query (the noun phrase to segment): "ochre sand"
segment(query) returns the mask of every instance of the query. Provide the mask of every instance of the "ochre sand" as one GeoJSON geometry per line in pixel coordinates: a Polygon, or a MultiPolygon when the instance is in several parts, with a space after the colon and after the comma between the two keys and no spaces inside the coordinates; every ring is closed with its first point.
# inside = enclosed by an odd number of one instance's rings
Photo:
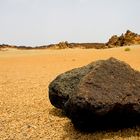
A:
{"type": "Polygon", "coordinates": [[[82,140],[88,140],[117,139],[127,139],[125,140],[134,139],[140,139],[140,127],[130,129],[119,130],[115,132],[111,131],[107,131],[90,133],[85,133],[75,130],[71,122],[62,114],[60,110],[56,109],[50,104],[48,96],[48,86],[51,81],[59,74],[73,68],[82,66],[96,60],[102,59],[106,59],[110,57],[114,57],[124,61],[128,63],[137,70],[140,70],[140,46],[132,46],[130,51],[126,52],[125,53],[124,48],[118,48],[102,50],[86,49],[76,49],[54,50],[22,50],[10,49],[6,51],[0,51],[0,140],[73,140],[77,139],[82,140]]]}

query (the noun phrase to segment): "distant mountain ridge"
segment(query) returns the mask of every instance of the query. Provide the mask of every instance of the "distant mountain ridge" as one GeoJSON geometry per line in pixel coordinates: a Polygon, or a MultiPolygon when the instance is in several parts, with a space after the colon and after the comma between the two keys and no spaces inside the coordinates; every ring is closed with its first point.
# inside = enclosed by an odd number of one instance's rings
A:
{"type": "Polygon", "coordinates": [[[65,42],[61,42],[57,44],[52,44],[47,47],[50,48],[58,49],[73,48],[87,48],[85,49],[93,48],[98,49],[106,47],[105,46],[105,44],[103,43],[68,43],[67,41],[65,42]]]}
{"type": "Polygon", "coordinates": [[[23,49],[29,50],[34,49],[58,49],[75,48],[81,48],[88,49],[92,48],[97,49],[114,48],[114,47],[130,45],[135,45],[140,44],[140,35],[136,34],[137,33],[132,32],[129,30],[127,30],[126,33],[121,35],[122,36],[113,35],[109,40],[107,43],[68,43],[67,41],[58,43],[59,44],[54,44],[39,46],[34,47],[28,46],[20,46],[10,45],[4,44],[0,45],[0,50],[8,48],[23,49]]]}

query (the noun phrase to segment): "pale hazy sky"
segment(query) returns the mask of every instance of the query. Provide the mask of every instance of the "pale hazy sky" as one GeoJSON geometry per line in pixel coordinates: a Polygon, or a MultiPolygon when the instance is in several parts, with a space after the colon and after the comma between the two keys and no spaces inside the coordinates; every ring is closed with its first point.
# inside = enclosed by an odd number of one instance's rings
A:
{"type": "Polygon", "coordinates": [[[129,29],[135,32],[140,33],[140,0],[0,0],[0,44],[26,45],[34,45],[32,46],[54,43],[62,41],[75,42],[106,42],[111,35],[115,34],[119,35],[129,29]]]}

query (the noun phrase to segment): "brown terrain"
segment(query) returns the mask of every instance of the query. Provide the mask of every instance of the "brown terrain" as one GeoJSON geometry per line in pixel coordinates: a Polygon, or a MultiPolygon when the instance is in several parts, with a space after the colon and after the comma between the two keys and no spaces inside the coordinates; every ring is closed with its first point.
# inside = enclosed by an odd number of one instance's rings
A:
{"type": "Polygon", "coordinates": [[[8,48],[4,51],[0,51],[0,67],[1,65],[0,74],[0,136],[0,140],[77,140],[103,140],[101,139],[110,140],[127,140],[140,139],[140,128],[139,126],[116,131],[103,131],[99,132],[87,133],[80,132],[74,128],[72,124],[68,118],[59,110],[53,107],[50,103],[48,96],[48,85],[57,75],[73,68],[79,67],[87,64],[93,61],[102,59],[106,59],[110,57],[114,57],[124,61],[131,65],[135,69],[140,71],[140,54],[139,56],[140,49],[140,45],[136,45],[134,46],[129,46],[130,51],[124,51],[128,46],[106,49],[97,50],[95,49],[82,49],[78,48],[74,49],[63,49],[57,50],[47,49],[43,50],[39,49],[34,50],[21,50],[14,48],[8,48]]]}
{"type": "Polygon", "coordinates": [[[121,35],[122,36],[113,35],[109,40],[107,43],[68,43],[67,41],[58,43],[59,44],[54,44],[39,46],[34,47],[28,46],[16,46],[4,44],[0,45],[0,50],[7,50],[9,48],[14,48],[22,50],[26,50],[41,49],[60,49],[75,48],[79,48],[88,49],[92,48],[97,49],[102,49],[111,48],[129,45],[136,45],[140,44],[140,35],[137,34],[132,32],[129,30],[127,30],[126,33],[121,35]]]}

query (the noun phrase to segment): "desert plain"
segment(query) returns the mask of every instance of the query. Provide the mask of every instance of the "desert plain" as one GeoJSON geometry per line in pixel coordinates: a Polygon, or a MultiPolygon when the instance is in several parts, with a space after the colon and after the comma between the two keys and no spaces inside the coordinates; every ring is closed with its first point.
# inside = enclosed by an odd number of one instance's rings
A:
{"type": "Polygon", "coordinates": [[[140,139],[140,126],[134,126],[134,128],[130,128],[113,131],[100,131],[89,133],[81,132],[75,129],[70,121],[61,111],[57,109],[52,106],[49,100],[48,93],[48,86],[51,81],[58,75],[68,70],[85,65],[93,61],[102,59],[106,59],[110,57],[114,57],[124,61],[131,65],[135,69],[140,71],[140,44],[135,46],[129,46],[130,50],[128,51],[124,51],[128,46],[124,47],[120,47],[108,49],[79,49],[81,48],[73,49],[58,49],[20,50],[7,48],[6,50],[0,51],[0,140],[78,140],[131,140],[140,139]]]}

